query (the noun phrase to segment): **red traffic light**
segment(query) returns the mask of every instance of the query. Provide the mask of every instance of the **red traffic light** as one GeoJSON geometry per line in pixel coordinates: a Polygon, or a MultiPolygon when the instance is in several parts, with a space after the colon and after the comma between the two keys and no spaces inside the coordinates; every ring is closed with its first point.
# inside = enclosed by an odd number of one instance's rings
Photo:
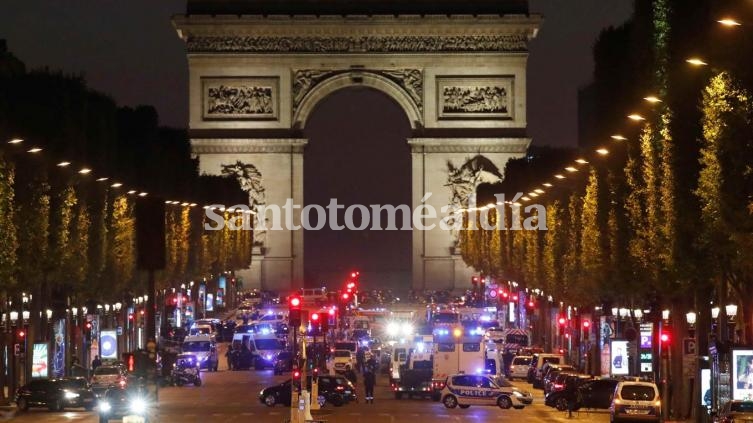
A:
{"type": "Polygon", "coordinates": [[[566,324],[567,320],[565,317],[559,317],[558,321],[559,325],[563,325],[564,326],[566,324]]]}
{"type": "Polygon", "coordinates": [[[358,276],[356,272],[352,272],[351,274],[351,278],[356,278],[358,276]]]}
{"type": "Polygon", "coordinates": [[[300,297],[296,296],[294,296],[289,299],[289,304],[290,308],[300,308],[301,306],[302,301],[300,297]]]}
{"type": "Polygon", "coordinates": [[[665,344],[670,342],[670,337],[669,333],[665,332],[662,332],[660,336],[660,339],[661,343],[665,343],[665,344]]]}
{"type": "Polygon", "coordinates": [[[317,313],[312,313],[310,317],[310,320],[313,322],[318,322],[319,320],[319,314],[317,313]]]}
{"type": "Polygon", "coordinates": [[[583,327],[587,329],[589,328],[591,323],[589,322],[591,321],[586,320],[584,321],[583,322],[583,327]]]}
{"type": "Polygon", "coordinates": [[[349,293],[343,293],[341,297],[342,299],[342,300],[346,301],[349,300],[350,296],[349,293]]]}
{"type": "Polygon", "coordinates": [[[535,306],[535,302],[532,300],[528,302],[528,307],[530,308],[534,308],[535,306]]]}
{"type": "Polygon", "coordinates": [[[515,294],[514,296],[513,294],[512,300],[516,302],[517,302],[519,298],[517,294],[515,294]]]}
{"type": "Polygon", "coordinates": [[[502,298],[506,299],[509,298],[509,293],[505,292],[507,291],[500,290],[499,294],[502,298]]]}
{"type": "Polygon", "coordinates": [[[330,309],[328,312],[329,315],[331,316],[335,316],[335,309],[330,309]]]}
{"type": "Polygon", "coordinates": [[[128,320],[134,320],[134,316],[133,313],[129,313],[128,316],[128,320]]]}
{"type": "Polygon", "coordinates": [[[350,290],[355,288],[355,284],[354,282],[350,282],[347,284],[347,288],[350,290]]]}
{"type": "Polygon", "coordinates": [[[25,331],[23,330],[19,330],[17,333],[18,338],[24,338],[26,335],[25,331]]]}
{"type": "Polygon", "coordinates": [[[300,371],[296,370],[293,373],[293,378],[296,379],[300,378],[301,374],[300,371]]]}
{"type": "Polygon", "coordinates": [[[85,328],[88,330],[92,329],[92,325],[91,322],[87,322],[85,325],[85,328]]]}

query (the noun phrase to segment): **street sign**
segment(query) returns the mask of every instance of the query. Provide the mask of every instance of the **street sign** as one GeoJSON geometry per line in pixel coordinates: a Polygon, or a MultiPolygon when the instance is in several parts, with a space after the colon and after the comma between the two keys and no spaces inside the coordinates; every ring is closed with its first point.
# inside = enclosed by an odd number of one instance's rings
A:
{"type": "Polygon", "coordinates": [[[684,338],[683,341],[683,355],[696,355],[697,353],[697,344],[695,339],[693,338],[684,338]]]}
{"type": "Polygon", "coordinates": [[[695,377],[697,362],[697,341],[693,338],[684,338],[682,343],[683,347],[683,378],[693,378],[695,377]]]}

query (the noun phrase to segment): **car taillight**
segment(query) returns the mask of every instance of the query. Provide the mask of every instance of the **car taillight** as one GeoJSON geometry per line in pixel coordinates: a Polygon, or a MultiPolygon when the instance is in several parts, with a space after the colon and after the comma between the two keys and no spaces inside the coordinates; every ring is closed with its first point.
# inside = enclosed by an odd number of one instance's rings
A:
{"type": "Polygon", "coordinates": [[[552,385],[552,388],[558,390],[563,388],[563,385],[561,384],[556,384],[556,383],[552,385]]]}
{"type": "Polygon", "coordinates": [[[343,391],[344,389],[344,387],[342,386],[337,386],[335,389],[338,391],[343,391]]]}
{"type": "Polygon", "coordinates": [[[125,387],[126,385],[126,380],[121,380],[120,379],[119,384],[121,387],[125,387]]]}

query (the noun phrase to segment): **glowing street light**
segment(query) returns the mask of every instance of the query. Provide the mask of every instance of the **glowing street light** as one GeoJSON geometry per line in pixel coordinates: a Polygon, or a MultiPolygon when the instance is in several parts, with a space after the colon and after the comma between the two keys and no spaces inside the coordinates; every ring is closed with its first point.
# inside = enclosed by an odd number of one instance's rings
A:
{"type": "Polygon", "coordinates": [[[565,179],[565,176],[561,174],[557,174],[553,176],[556,178],[559,179],[565,179]]]}
{"type": "Polygon", "coordinates": [[[70,165],[72,163],[65,161],[61,162],[56,165],[59,167],[66,167],[70,165]]]}
{"type": "Polygon", "coordinates": [[[705,66],[709,64],[705,62],[701,59],[696,57],[694,57],[686,60],[686,62],[694,66],[705,66]]]}
{"type": "Polygon", "coordinates": [[[92,172],[92,170],[88,168],[83,168],[79,170],[78,173],[83,174],[88,174],[92,172]]]}
{"type": "Polygon", "coordinates": [[[116,182],[111,185],[112,188],[118,188],[122,186],[124,184],[117,182],[116,182]]]}
{"type": "Polygon", "coordinates": [[[724,18],[717,21],[717,22],[726,27],[732,27],[741,26],[741,23],[732,18],[724,18]]]}
{"type": "Polygon", "coordinates": [[[650,96],[644,97],[644,100],[648,102],[653,104],[662,102],[662,100],[655,96],[651,95],[650,96]]]}
{"type": "Polygon", "coordinates": [[[541,184],[546,187],[550,187],[554,186],[550,183],[546,182],[546,183],[541,184]]]}
{"type": "Polygon", "coordinates": [[[644,117],[639,114],[635,113],[634,113],[627,116],[628,118],[634,121],[644,121],[645,119],[644,117]]]}
{"type": "Polygon", "coordinates": [[[577,172],[578,170],[577,168],[570,166],[568,167],[566,167],[565,170],[569,172],[577,172]]]}
{"type": "Polygon", "coordinates": [[[603,156],[604,155],[608,155],[609,153],[610,152],[606,149],[604,148],[600,148],[596,150],[597,153],[603,156]]]}
{"type": "Polygon", "coordinates": [[[580,159],[576,159],[575,162],[579,164],[588,164],[588,161],[582,158],[578,158],[580,159]]]}
{"type": "Polygon", "coordinates": [[[616,134],[611,136],[612,139],[618,141],[626,141],[627,139],[627,138],[619,134],[616,134]]]}
{"type": "Polygon", "coordinates": [[[15,138],[8,141],[9,144],[18,144],[23,142],[23,139],[17,138],[15,138]]]}
{"type": "Polygon", "coordinates": [[[42,148],[37,147],[33,147],[26,152],[31,153],[33,153],[31,154],[37,153],[42,151],[42,148]]]}

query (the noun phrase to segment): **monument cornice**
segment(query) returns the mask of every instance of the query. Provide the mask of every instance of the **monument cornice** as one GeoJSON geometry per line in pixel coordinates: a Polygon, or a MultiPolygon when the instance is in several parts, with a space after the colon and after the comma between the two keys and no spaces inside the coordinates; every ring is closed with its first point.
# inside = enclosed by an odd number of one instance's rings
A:
{"type": "Polygon", "coordinates": [[[408,141],[412,153],[512,153],[525,154],[531,142],[531,138],[409,138],[408,141]]]}
{"type": "Polygon", "coordinates": [[[269,138],[245,139],[191,139],[191,148],[192,154],[235,154],[258,153],[302,153],[309,140],[305,139],[293,138],[273,139],[269,138]]]}
{"type": "Polygon", "coordinates": [[[411,16],[327,16],[323,17],[309,16],[284,17],[280,16],[179,16],[174,18],[174,23],[180,35],[186,42],[189,53],[227,52],[232,53],[333,53],[368,52],[376,53],[419,52],[473,52],[494,51],[527,52],[527,43],[536,33],[540,19],[526,16],[411,16]]]}

